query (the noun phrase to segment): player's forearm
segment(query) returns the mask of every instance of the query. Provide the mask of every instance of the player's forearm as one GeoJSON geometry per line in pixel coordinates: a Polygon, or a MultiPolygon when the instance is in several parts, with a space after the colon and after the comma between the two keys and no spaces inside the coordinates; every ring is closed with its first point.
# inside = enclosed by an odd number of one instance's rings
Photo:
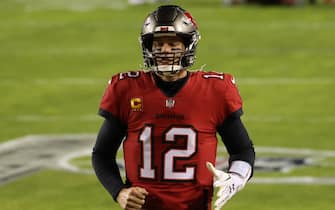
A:
{"type": "Polygon", "coordinates": [[[93,149],[92,156],[92,161],[93,167],[97,176],[99,180],[106,189],[112,196],[116,200],[118,194],[123,187],[124,189],[124,184],[120,175],[119,169],[116,160],[116,154],[124,136],[124,130],[117,119],[109,118],[111,119],[105,120],[99,131],[95,145],[93,149]]]}
{"type": "Polygon", "coordinates": [[[250,166],[250,175],[248,175],[248,179],[249,179],[253,176],[253,172],[255,159],[255,153],[253,145],[251,141],[250,139],[249,142],[245,147],[241,147],[241,149],[229,154],[229,170],[234,170],[233,171],[237,170],[234,168],[239,168],[237,167],[238,165],[241,171],[240,175],[244,175],[247,173],[244,171],[248,171],[250,166]]]}
{"type": "Polygon", "coordinates": [[[241,120],[239,117],[234,117],[227,120],[218,130],[218,131],[222,138],[225,145],[230,156],[229,161],[230,168],[233,161],[243,161],[247,163],[251,166],[252,171],[254,166],[255,157],[255,153],[254,148],[252,142],[249,137],[248,133],[241,120]]]}
{"type": "Polygon", "coordinates": [[[115,201],[117,197],[120,190],[124,188],[124,184],[120,175],[119,169],[118,167],[115,159],[111,159],[109,160],[101,154],[95,151],[93,151],[92,156],[92,164],[97,177],[101,183],[109,193],[110,193],[115,201]]]}

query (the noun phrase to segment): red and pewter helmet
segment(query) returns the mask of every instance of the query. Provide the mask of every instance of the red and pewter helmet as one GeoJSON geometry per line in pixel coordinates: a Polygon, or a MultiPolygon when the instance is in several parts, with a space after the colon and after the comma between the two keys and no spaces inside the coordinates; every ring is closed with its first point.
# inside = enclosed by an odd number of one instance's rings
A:
{"type": "Polygon", "coordinates": [[[152,71],[171,72],[175,72],[188,67],[194,64],[197,44],[200,39],[200,35],[198,31],[198,26],[191,14],[180,7],[175,5],[165,5],[159,7],[145,18],[141,33],[140,40],[142,48],[145,68],[152,71]],[[152,51],[152,46],[154,37],[159,37],[162,36],[176,36],[181,37],[185,46],[185,52],[169,53],[169,55],[172,59],[171,65],[158,65],[156,60],[160,55],[157,53],[152,51]],[[175,62],[176,58],[179,58],[178,62],[175,62]]]}

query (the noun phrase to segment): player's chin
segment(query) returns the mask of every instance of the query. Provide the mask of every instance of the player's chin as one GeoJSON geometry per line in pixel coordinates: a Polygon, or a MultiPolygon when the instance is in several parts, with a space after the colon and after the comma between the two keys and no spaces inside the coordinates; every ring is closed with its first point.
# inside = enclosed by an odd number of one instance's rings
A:
{"type": "Polygon", "coordinates": [[[172,77],[176,75],[176,74],[175,70],[174,72],[172,71],[157,71],[157,74],[161,75],[159,76],[172,77]]]}
{"type": "Polygon", "coordinates": [[[161,72],[157,71],[156,74],[163,80],[168,82],[172,82],[178,80],[178,78],[179,78],[177,74],[170,72],[161,72]]]}
{"type": "Polygon", "coordinates": [[[158,66],[173,66],[174,65],[173,61],[169,60],[162,60],[158,62],[157,61],[158,66]]]}

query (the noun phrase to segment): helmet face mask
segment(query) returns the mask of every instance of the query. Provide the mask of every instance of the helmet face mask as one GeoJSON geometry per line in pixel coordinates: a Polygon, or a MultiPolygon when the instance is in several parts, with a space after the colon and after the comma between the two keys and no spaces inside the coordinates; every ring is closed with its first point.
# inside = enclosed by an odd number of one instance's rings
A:
{"type": "Polygon", "coordinates": [[[166,35],[162,36],[154,37],[153,41],[152,50],[152,58],[154,62],[153,70],[158,71],[166,72],[167,71],[172,71],[170,72],[178,71],[182,69],[181,58],[184,57],[185,51],[185,49],[184,40],[178,36],[174,35],[170,36],[164,36],[166,35]]]}
{"type": "Polygon", "coordinates": [[[197,25],[190,14],[178,6],[170,5],[162,6],[147,16],[143,25],[141,33],[140,41],[142,48],[145,68],[152,71],[163,72],[175,72],[187,68],[193,64],[195,60],[195,52],[197,44],[200,38],[197,25]],[[153,41],[158,37],[178,37],[183,43],[185,47],[182,51],[177,49],[171,52],[165,53],[157,51],[153,51],[153,41]]]}
{"type": "Polygon", "coordinates": [[[152,58],[154,62],[154,66],[153,67],[155,71],[177,71],[182,69],[181,60],[182,60],[181,57],[183,57],[184,51],[175,51],[170,53],[162,52],[153,52],[153,56],[152,58]]]}

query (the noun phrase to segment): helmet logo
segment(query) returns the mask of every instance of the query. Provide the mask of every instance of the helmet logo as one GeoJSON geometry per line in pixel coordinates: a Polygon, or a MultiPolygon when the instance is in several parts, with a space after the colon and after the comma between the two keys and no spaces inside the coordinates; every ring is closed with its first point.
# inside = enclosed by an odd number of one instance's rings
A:
{"type": "Polygon", "coordinates": [[[168,27],[164,26],[166,27],[161,26],[163,27],[160,27],[160,31],[168,31],[168,27]]]}
{"type": "Polygon", "coordinates": [[[155,32],[171,32],[175,31],[175,28],[172,26],[159,26],[155,28],[155,32]]]}
{"type": "Polygon", "coordinates": [[[190,13],[186,11],[185,13],[184,11],[184,14],[192,23],[195,28],[198,29],[198,26],[194,19],[190,13]]]}

